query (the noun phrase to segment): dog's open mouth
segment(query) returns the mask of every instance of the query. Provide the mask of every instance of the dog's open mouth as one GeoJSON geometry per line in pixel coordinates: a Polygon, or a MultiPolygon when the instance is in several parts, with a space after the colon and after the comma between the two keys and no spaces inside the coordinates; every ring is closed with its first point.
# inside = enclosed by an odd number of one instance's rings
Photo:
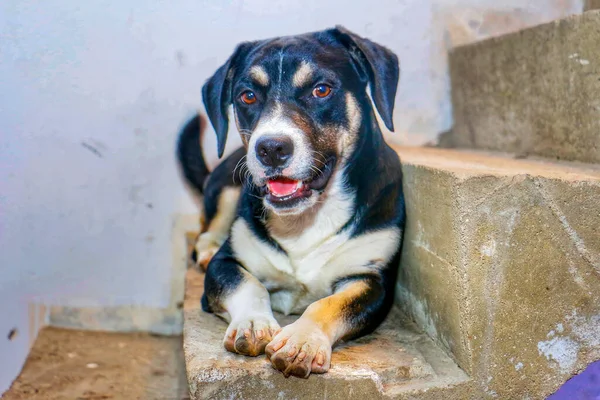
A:
{"type": "Polygon", "coordinates": [[[290,205],[299,199],[310,197],[314,191],[320,191],[325,188],[333,172],[335,162],[335,158],[330,158],[320,170],[317,174],[306,180],[296,180],[285,177],[273,177],[267,180],[265,187],[267,200],[272,203],[282,205],[290,205]]]}
{"type": "Polygon", "coordinates": [[[267,185],[269,193],[277,198],[281,198],[291,196],[297,193],[303,189],[304,182],[300,181],[297,181],[281,177],[283,178],[279,178],[268,180],[267,185]]]}

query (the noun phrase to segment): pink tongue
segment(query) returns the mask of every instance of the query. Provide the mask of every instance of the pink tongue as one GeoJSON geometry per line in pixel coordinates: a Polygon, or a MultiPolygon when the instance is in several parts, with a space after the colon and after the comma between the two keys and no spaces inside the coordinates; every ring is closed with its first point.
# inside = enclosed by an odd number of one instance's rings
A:
{"type": "Polygon", "coordinates": [[[270,192],[278,196],[283,196],[291,194],[295,192],[299,181],[284,179],[278,179],[276,180],[269,180],[268,185],[270,192]]]}

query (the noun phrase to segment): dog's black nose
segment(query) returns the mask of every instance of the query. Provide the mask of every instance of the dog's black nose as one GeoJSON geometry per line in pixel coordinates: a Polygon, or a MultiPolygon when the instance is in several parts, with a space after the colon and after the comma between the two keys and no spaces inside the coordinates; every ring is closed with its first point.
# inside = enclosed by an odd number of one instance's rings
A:
{"type": "Polygon", "coordinates": [[[258,158],[263,165],[270,167],[279,167],[284,165],[289,160],[293,153],[294,148],[292,140],[288,137],[263,137],[256,142],[256,153],[258,158]]]}

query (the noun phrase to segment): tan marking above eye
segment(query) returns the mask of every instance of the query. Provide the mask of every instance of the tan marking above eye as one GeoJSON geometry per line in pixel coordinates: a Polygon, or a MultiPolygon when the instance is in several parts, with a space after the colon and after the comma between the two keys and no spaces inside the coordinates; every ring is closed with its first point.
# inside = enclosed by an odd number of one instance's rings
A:
{"type": "Polygon", "coordinates": [[[307,84],[311,78],[313,73],[313,66],[304,60],[299,67],[293,75],[292,82],[295,87],[301,87],[307,84]]]}
{"type": "Polygon", "coordinates": [[[263,86],[268,86],[270,81],[269,77],[267,73],[263,67],[256,65],[252,67],[251,67],[249,71],[249,74],[252,79],[257,83],[263,86]]]}

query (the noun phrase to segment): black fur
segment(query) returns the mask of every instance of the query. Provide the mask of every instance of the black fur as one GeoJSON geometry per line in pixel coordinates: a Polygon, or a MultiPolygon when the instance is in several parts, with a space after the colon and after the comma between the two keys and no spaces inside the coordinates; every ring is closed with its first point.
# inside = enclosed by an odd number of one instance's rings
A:
{"type": "Polygon", "coordinates": [[[224,187],[240,187],[244,178],[242,174],[243,170],[239,165],[246,152],[244,148],[239,148],[230,155],[213,170],[206,182],[204,193],[204,204],[205,218],[208,222],[216,216],[219,197],[224,187]]]}
{"type": "Polygon", "coordinates": [[[352,54],[371,84],[371,93],[376,106],[380,113],[383,121],[390,131],[394,131],[392,115],[399,76],[399,63],[396,55],[387,49],[365,38],[360,37],[344,28],[338,25],[332,32],[339,40],[352,50],[352,54]],[[359,51],[352,49],[355,45],[359,51]]]}
{"type": "Polygon", "coordinates": [[[232,254],[231,245],[229,240],[227,240],[211,261],[205,277],[205,291],[201,300],[201,304],[204,311],[210,313],[223,311],[218,300],[223,297],[226,293],[235,289],[243,280],[242,266],[235,258],[232,254]]]}
{"type": "Polygon", "coordinates": [[[205,180],[210,174],[201,150],[201,144],[204,125],[201,115],[197,115],[188,121],[181,131],[177,145],[177,156],[185,179],[199,194],[203,193],[205,180]]]}
{"type": "Polygon", "coordinates": [[[253,234],[265,243],[271,246],[278,251],[285,253],[285,251],[274,238],[269,235],[268,230],[263,219],[264,211],[259,191],[251,187],[246,187],[242,194],[238,212],[238,216],[244,219],[247,223],[253,234]]]}
{"type": "Polygon", "coordinates": [[[193,189],[204,196],[203,200],[205,221],[208,223],[216,216],[219,197],[225,187],[238,187],[242,185],[243,178],[243,168],[240,168],[240,164],[246,153],[245,148],[239,148],[230,155],[211,172],[207,166],[202,152],[203,122],[201,115],[196,115],[186,124],[180,133],[177,148],[177,157],[185,179],[193,189]]]}
{"type": "Polygon", "coordinates": [[[218,155],[220,159],[224,152],[229,125],[227,115],[227,111],[232,102],[232,81],[229,75],[232,68],[247,52],[253,45],[252,43],[241,43],[235,50],[233,54],[222,67],[218,69],[211,79],[204,85],[202,91],[204,104],[211,122],[217,135],[218,143],[218,155]]]}
{"type": "Polygon", "coordinates": [[[360,280],[368,284],[369,289],[349,303],[343,311],[347,325],[352,327],[341,340],[350,340],[365,335],[374,331],[381,323],[384,320],[392,306],[394,299],[394,288],[395,280],[392,280],[395,276],[394,272],[388,269],[382,274],[366,274],[347,277],[335,283],[340,286],[343,283],[360,280]]]}

